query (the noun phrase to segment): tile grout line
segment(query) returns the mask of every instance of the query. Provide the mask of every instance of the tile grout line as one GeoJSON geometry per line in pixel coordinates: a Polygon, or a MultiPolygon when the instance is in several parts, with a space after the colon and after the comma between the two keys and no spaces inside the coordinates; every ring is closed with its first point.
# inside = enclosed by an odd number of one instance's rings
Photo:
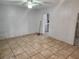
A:
{"type": "MultiPolygon", "coordinates": [[[[28,59],[31,58],[27,52],[22,48],[23,50],[29,57],[28,59]]],[[[16,43],[21,47],[18,43],[17,41],[16,43]]]]}
{"type": "Polygon", "coordinates": [[[69,55],[68,56],[66,59],[68,59],[68,57],[72,55],[75,51],[76,49],[77,51],[77,48],[69,55]]]}
{"type": "MultiPolygon", "coordinates": [[[[38,53],[36,53],[35,55],[29,56],[32,57],[40,53],[39,51],[38,53]]],[[[36,48],[34,48],[29,44],[34,50],[36,48]]],[[[44,49],[47,50],[49,48],[44,49]]],[[[26,43],[24,40],[23,41],[26,43]]],[[[28,54],[26,51],[25,52],[28,54]]],[[[45,58],[43,55],[42,56],[45,58]]],[[[19,44],[19,46],[20,46],[20,45],[19,44]]],[[[50,46],[49,45],[49,47],[50,47],[50,46]]]]}
{"type": "Polygon", "coordinates": [[[11,50],[14,58],[16,59],[16,57],[14,53],[9,44],[8,39],[7,41],[7,45],[8,43],[9,47],[11,50]]]}

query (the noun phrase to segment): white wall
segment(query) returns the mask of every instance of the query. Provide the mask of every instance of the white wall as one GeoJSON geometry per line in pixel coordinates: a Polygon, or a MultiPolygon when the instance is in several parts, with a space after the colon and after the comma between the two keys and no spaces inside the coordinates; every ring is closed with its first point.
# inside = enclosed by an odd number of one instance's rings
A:
{"type": "Polygon", "coordinates": [[[36,11],[38,10],[29,10],[25,7],[18,6],[14,5],[0,5],[0,37],[4,38],[5,37],[12,37],[26,34],[34,33],[38,31],[37,28],[37,24],[36,19],[37,21],[36,16],[36,11]]]}
{"type": "MultiPolygon", "coordinates": [[[[50,13],[50,26],[49,30],[50,28],[49,36],[56,38],[62,41],[64,41],[68,43],[73,45],[74,42],[75,30],[77,18],[77,14],[79,11],[79,0],[64,0],[66,1],[62,0],[55,8],[51,7],[50,9],[49,7],[47,11],[50,13]]],[[[40,9],[40,13],[42,16],[45,12],[45,11],[43,8],[41,11],[40,9]]],[[[41,16],[40,17],[41,19],[41,16]]]]}
{"type": "Polygon", "coordinates": [[[59,39],[66,42],[70,44],[73,44],[74,42],[74,38],[75,34],[74,36],[75,32],[76,23],[77,17],[77,13],[79,12],[79,8],[78,10],[79,6],[78,8],[79,2],[78,0],[66,0],[56,11],[52,11],[55,13],[52,14],[53,18],[51,18],[50,29],[50,33],[55,37],[58,39],[59,39]]]}

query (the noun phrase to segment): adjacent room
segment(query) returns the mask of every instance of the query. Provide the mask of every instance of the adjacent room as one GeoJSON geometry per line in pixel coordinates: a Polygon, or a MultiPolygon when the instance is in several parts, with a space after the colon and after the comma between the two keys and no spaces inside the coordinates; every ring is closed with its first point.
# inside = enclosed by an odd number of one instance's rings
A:
{"type": "Polygon", "coordinates": [[[0,59],[79,59],[79,0],[0,0],[0,59]]]}

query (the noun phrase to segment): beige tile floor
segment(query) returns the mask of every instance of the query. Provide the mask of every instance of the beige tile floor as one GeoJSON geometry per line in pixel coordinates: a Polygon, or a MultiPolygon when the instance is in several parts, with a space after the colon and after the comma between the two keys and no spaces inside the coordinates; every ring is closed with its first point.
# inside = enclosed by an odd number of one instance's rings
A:
{"type": "Polygon", "coordinates": [[[41,35],[43,36],[32,35],[28,35],[30,36],[18,37],[20,38],[11,39],[1,40],[0,43],[0,59],[79,59],[79,48],[68,44],[64,42],[60,41],[57,40],[52,38],[48,37],[41,35]]]}

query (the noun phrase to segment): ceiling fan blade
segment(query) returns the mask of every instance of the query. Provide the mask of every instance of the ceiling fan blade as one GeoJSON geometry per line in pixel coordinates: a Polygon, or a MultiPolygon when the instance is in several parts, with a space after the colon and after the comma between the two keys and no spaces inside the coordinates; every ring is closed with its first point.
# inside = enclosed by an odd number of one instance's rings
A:
{"type": "Polygon", "coordinates": [[[39,4],[46,5],[53,5],[53,3],[51,2],[42,2],[39,4]]]}
{"type": "Polygon", "coordinates": [[[22,5],[26,5],[27,3],[28,2],[23,2],[22,5]]]}
{"type": "Polygon", "coordinates": [[[31,4],[34,6],[40,5],[38,4],[31,4]]]}
{"type": "Polygon", "coordinates": [[[33,0],[34,3],[42,3],[42,1],[37,0],[33,0]]]}

